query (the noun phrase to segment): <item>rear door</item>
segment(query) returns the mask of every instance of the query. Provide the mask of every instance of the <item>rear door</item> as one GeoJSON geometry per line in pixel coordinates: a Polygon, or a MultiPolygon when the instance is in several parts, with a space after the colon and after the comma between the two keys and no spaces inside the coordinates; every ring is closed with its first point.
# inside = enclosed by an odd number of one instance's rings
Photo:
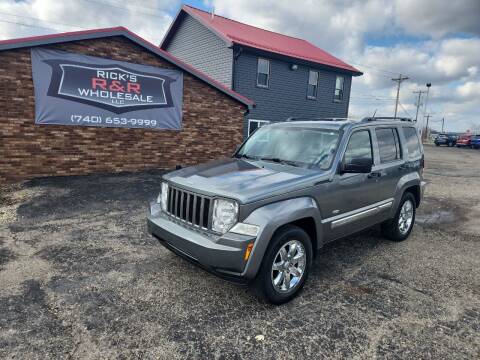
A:
{"type": "MultiPolygon", "coordinates": [[[[403,159],[398,127],[392,126],[383,126],[381,127],[376,127],[374,132],[375,138],[375,150],[378,152],[377,161],[373,169],[373,173],[376,177],[377,186],[376,190],[381,201],[393,201],[394,196],[399,179],[402,175],[407,173],[408,168],[404,159],[403,159]]],[[[380,218],[388,217],[390,208],[389,206],[384,206],[378,216],[380,218]]]]}

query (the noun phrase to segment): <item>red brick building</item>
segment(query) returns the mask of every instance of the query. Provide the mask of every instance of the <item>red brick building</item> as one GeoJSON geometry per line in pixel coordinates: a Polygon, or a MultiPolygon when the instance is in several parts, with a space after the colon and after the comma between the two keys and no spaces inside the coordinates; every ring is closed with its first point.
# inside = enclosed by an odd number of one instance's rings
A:
{"type": "Polygon", "coordinates": [[[169,169],[179,165],[189,165],[231,154],[237,144],[241,143],[244,114],[254,105],[252,101],[231,90],[124,28],[113,28],[2,41],[0,43],[0,159],[0,183],[43,176],[62,175],[76,175],[100,172],[133,171],[152,168],[169,169]],[[175,69],[183,72],[182,130],[158,130],[131,128],[116,128],[35,124],[35,102],[30,49],[36,47],[59,50],[168,69],[175,69]]]}

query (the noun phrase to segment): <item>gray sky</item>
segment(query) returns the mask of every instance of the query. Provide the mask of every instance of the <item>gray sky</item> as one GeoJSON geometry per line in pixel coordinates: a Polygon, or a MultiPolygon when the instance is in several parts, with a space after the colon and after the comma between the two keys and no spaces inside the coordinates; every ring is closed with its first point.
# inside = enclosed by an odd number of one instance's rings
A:
{"type": "MultiPolygon", "coordinates": [[[[257,26],[306,39],[357,67],[365,73],[362,77],[355,78],[353,84],[350,115],[358,117],[372,114],[376,109],[378,115],[393,116],[395,85],[390,79],[401,73],[411,78],[402,85],[399,115],[415,116],[415,96],[412,91],[425,88],[425,83],[432,82],[428,109],[433,115],[432,121],[433,127],[439,128],[442,116],[446,117],[446,130],[480,129],[480,0],[367,0],[363,1],[343,0],[240,0],[195,0],[184,2],[207,10],[214,5],[216,13],[257,26]]],[[[154,43],[159,43],[181,3],[176,0],[131,0],[127,2],[118,0],[0,0],[0,38],[4,39],[57,32],[123,25],[154,43]]]]}

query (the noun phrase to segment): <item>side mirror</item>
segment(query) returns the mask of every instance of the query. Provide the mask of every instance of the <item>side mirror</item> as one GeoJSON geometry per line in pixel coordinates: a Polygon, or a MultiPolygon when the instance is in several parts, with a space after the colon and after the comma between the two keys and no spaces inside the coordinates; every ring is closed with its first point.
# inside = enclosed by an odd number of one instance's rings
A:
{"type": "Polygon", "coordinates": [[[341,164],[340,173],[371,173],[373,164],[371,159],[363,158],[354,158],[348,163],[343,163],[341,164]]]}

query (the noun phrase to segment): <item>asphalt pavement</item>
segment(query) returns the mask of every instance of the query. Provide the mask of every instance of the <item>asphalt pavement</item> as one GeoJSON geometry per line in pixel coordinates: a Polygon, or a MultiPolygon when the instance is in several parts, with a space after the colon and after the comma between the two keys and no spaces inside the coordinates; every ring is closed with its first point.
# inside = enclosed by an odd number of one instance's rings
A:
{"type": "Polygon", "coordinates": [[[180,359],[296,359],[307,358],[330,359],[479,359],[480,352],[480,151],[426,146],[426,179],[429,183],[424,201],[418,212],[418,220],[410,238],[403,243],[393,243],[382,238],[377,228],[328,244],[319,252],[307,285],[299,297],[285,305],[275,306],[259,301],[249,289],[231,284],[201,270],[163,248],[146,233],[146,202],[158,194],[161,172],[151,172],[37,179],[0,188],[0,358],[19,358],[128,359],[133,358],[180,359]]]}

